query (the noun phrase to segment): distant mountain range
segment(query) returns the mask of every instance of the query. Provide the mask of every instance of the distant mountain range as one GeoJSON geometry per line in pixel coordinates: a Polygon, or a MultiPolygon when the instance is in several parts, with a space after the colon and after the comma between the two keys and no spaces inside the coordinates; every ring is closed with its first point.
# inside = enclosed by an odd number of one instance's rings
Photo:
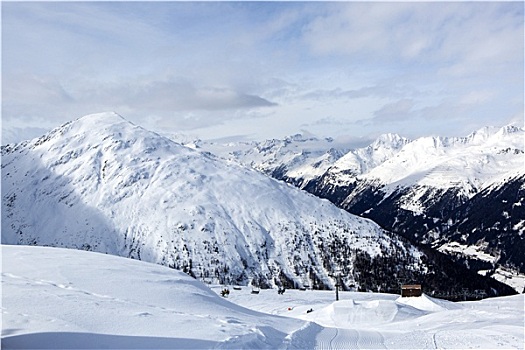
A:
{"type": "Polygon", "coordinates": [[[525,282],[525,199],[525,178],[524,129],[511,125],[501,128],[485,127],[465,137],[426,137],[410,140],[395,134],[384,134],[366,148],[354,149],[334,148],[331,139],[318,139],[297,135],[285,139],[238,145],[238,151],[233,144],[224,145],[201,142],[192,143],[204,150],[210,150],[224,158],[249,165],[277,179],[286,181],[319,197],[327,199],[351,213],[372,219],[385,229],[400,235],[419,245],[426,245],[445,253],[481,274],[489,274],[522,292],[525,282]]]}
{"type": "MultiPolygon", "coordinates": [[[[371,220],[352,215],[330,203],[233,161],[224,160],[207,152],[191,149],[131,123],[114,113],[104,113],[84,117],[57,128],[40,138],[21,143],[2,146],[2,243],[66,247],[108,253],[170,266],[207,282],[249,284],[259,287],[281,286],[299,288],[333,288],[340,274],[344,289],[351,289],[398,292],[400,282],[421,281],[427,293],[451,297],[467,287],[471,292],[482,290],[489,295],[513,293],[508,286],[476,274],[454,264],[443,254],[424,248],[417,248],[402,237],[385,231],[371,220]]],[[[315,177],[308,186],[323,177],[315,177]]],[[[337,153],[334,158],[343,159],[337,153]]]]}

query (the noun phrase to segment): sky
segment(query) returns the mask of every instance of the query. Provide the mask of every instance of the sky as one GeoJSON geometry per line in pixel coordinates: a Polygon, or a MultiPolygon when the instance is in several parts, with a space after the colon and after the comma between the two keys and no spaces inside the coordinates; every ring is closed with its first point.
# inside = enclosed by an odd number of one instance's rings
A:
{"type": "Polygon", "coordinates": [[[432,135],[464,136],[482,127],[524,123],[524,2],[155,2],[8,2],[2,1],[2,144],[36,137],[57,126],[91,113],[114,111],[136,124],[157,132],[184,134],[203,139],[261,140],[303,133],[343,140],[356,145],[368,142],[381,134],[392,132],[410,138],[432,135]]]}

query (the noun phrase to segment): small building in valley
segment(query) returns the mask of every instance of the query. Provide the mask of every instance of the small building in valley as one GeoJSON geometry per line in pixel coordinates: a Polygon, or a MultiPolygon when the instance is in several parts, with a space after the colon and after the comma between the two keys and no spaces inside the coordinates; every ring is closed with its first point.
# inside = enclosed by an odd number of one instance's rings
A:
{"type": "Polygon", "coordinates": [[[422,289],[420,284],[407,284],[401,286],[401,297],[417,297],[422,295],[422,289]]]}

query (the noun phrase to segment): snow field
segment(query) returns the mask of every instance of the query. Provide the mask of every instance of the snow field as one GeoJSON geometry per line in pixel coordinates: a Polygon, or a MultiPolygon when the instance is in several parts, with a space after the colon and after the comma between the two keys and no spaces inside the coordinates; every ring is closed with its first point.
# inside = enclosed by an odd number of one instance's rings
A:
{"type": "Polygon", "coordinates": [[[286,335],[301,327],[305,322],[289,318],[269,317],[236,305],[218,296],[203,284],[178,271],[152,264],[103,254],[54,248],[11,246],[2,246],[3,266],[2,278],[3,302],[2,348],[99,348],[109,345],[113,348],[126,348],[130,344],[138,348],[212,348],[220,345],[229,348],[247,347],[262,348],[272,348],[276,341],[280,344],[286,335]]]}
{"type": "Polygon", "coordinates": [[[154,264],[97,253],[57,248],[2,245],[2,349],[46,348],[51,349],[96,348],[203,349],[344,349],[511,348],[523,348],[523,295],[485,300],[478,302],[453,303],[426,297],[400,299],[396,294],[340,292],[340,301],[334,302],[334,291],[288,290],[280,296],[275,289],[260,290],[259,294],[252,294],[249,286],[236,291],[231,286],[229,298],[223,298],[218,295],[223,286],[208,286],[178,271],[154,264]]]}
{"type": "MultiPolygon", "coordinates": [[[[523,329],[524,321],[524,295],[487,299],[482,301],[456,303],[426,296],[407,298],[402,298],[397,295],[377,293],[339,292],[340,301],[335,301],[335,291],[288,290],[281,296],[274,290],[261,290],[258,295],[252,295],[250,287],[245,287],[240,291],[233,291],[227,298],[240,305],[270,314],[292,317],[314,322],[322,327],[315,337],[315,349],[322,349],[425,349],[444,348],[451,349],[480,348],[485,349],[508,348],[522,348],[524,339],[523,329]],[[310,308],[314,311],[307,313],[310,308]]],[[[223,287],[212,287],[216,292],[223,287]]]]}

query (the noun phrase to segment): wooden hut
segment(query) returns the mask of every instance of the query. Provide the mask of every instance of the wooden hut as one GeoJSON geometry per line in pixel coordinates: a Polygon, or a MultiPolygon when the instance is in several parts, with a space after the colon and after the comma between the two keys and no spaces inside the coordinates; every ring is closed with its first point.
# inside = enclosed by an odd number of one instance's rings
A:
{"type": "Polygon", "coordinates": [[[405,285],[401,285],[401,297],[417,297],[422,295],[422,289],[420,284],[410,284],[405,285]]]}

